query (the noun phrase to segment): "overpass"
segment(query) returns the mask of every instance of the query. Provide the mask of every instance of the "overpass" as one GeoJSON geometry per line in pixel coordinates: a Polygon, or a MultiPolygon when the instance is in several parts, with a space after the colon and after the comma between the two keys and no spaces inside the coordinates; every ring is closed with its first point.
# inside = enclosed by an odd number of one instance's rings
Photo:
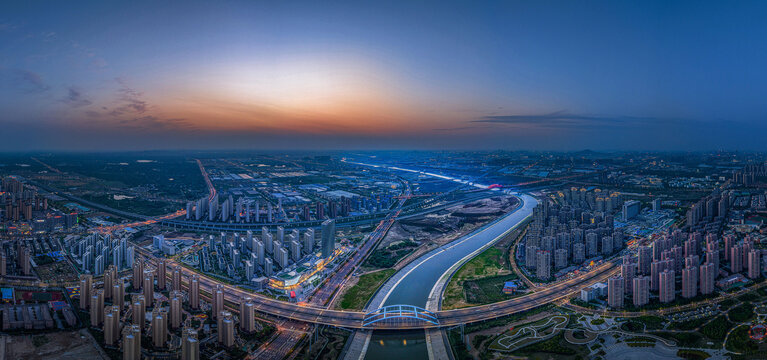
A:
{"type": "MultiPolygon", "coordinates": [[[[215,279],[182,266],[182,282],[186,288],[192,275],[198,275],[201,293],[211,293],[219,283],[223,286],[225,300],[238,303],[252,297],[257,312],[288,319],[310,323],[328,325],[353,329],[398,330],[409,330],[447,327],[488,320],[527,310],[569,297],[584,287],[603,280],[619,271],[619,267],[613,262],[605,262],[588,272],[571,279],[559,282],[527,295],[496,303],[453,310],[448,310],[429,313],[420,312],[418,316],[412,314],[419,309],[403,309],[397,313],[385,308],[369,312],[331,310],[302,303],[292,303],[278,300],[244,290],[235,286],[221,283],[215,279]],[[375,321],[369,316],[386,312],[391,320],[408,316],[424,318],[417,321],[375,321]],[[429,321],[425,321],[426,315],[430,315],[429,321]]],[[[146,261],[154,266],[159,259],[154,257],[144,249],[137,248],[146,261]]],[[[168,265],[173,266],[178,264],[168,259],[168,265]]],[[[167,277],[173,273],[168,271],[167,277]]]]}

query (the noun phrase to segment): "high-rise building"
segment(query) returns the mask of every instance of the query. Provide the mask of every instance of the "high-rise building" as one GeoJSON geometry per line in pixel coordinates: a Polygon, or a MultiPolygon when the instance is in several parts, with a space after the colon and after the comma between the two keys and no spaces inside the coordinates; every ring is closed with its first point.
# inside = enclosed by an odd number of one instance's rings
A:
{"type": "Polygon", "coordinates": [[[90,312],[91,326],[96,327],[100,326],[103,322],[104,308],[104,293],[103,289],[96,289],[91,296],[90,305],[90,312]]]}
{"type": "Polygon", "coordinates": [[[250,333],[254,332],[256,330],[255,325],[255,306],[251,298],[246,298],[245,301],[240,303],[240,328],[244,331],[250,333]]]}
{"type": "Polygon", "coordinates": [[[185,328],[182,332],[182,349],[181,360],[200,360],[199,347],[198,335],[196,330],[191,328],[185,328]]]}
{"type": "Polygon", "coordinates": [[[612,308],[622,308],[624,304],[624,278],[619,276],[613,276],[608,279],[608,306],[612,308]]]}
{"type": "Polygon", "coordinates": [[[177,265],[176,267],[175,265],[172,275],[172,284],[173,290],[180,291],[182,290],[181,273],[181,267],[177,265]]]}
{"type": "Polygon", "coordinates": [[[189,291],[189,301],[191,309],[199,309],[199,281],[197,275],[192,275],[190,280],[189,291]]]}
{"type": "Polygon", "coordinates": [[[322,253],[322,258],[328,258],[333,255],[333,253],[335,250],[335,220],[330,219],[323,222],[321,226],[322,253]]]}
{"type": "Polygon", "coordinates": [[[712,263],[705,263],[699,267],[700,289],[701,294],[706,295],[713,293],[714,289],[714,283],[716,275],[718,269],[712,263]]]}
{"type": "Polygon", "coordinates": [[[649,292],[650,278],[647,276],[640,276],[633,279],[633,305],[637,307],[643,306],[649,303],[649,292]]]}
{"type": "Polygon", "coordinates": [[[669,270],[667,269],[659,274],[659,298],[662,303],[666,303],[674,301],[675,297],[675,274],[674,270],[669,270]]]}
{"type": "Polygon", "coordinates": [[[698,268],[697,264],[686,268],[682,270],[682,297],[689,299],[694,297],[697,295],[698,273],[698,268]]]}
{"type": "Polygon", "coordinates": [[[743,265],[744,249],[741,244],[735,244],[730,250],[730,269],[732,273],[739,273],[743,271],[743,265]]]}
{"type": "Polygon", "coordinates": [[[627,254],[624,258],[623,262],[621,266],[621,276],[624,280],[624,291],[628,294],[633,293],[633,286],[629,286],[633,284],[633,280],[636,276],[637,264],[631,262],[630,258],[627,254]]]}
{"type": "Polygon", "coordinates": [[[153,346],[157,348],[164,348],[167,340],[167,327],[168,321],[167,310],[159,308],[155,308],[152,313],[152,338],[153,346]]]}
{"type": "Polygon", "coordinates": [[[115,346],[119,338],[120,332],[120,308],[116,306],[107,306],[104,310],[104,326],[103,331],[105,344],[108,346],[115,346]]]}
{"type": "Polygon", "coordinates": [[[144,267],[142,261],[136,261],[133,267],[132,286],[134,290],[140,290],[143,285],[144,276],[143,278],[144,271],[144,267]]]}
{"type": "Polygon", "coordinates": [[[640,246],[638,249],[638,273],[644,275],[649,275],[651,270],[652,254],[652,248],[648,246],[640,246]]]}
{"type": "Polygon", "coordinates": [[[217,284],[216,289],[212,295],[212,314],[216,315],[216,318],[224,309],[224,293],[222,285],[217,284]]]}
{"type": "Polygon", "coordinates": [[[230,347],[234,345],[234,322],[232,314],[228,311],[221,311],[218,315],[217,319],[218,323],[218,342],[226,347],[230,347]]]}
{"type": "Polygon", "coordinates": [[[181,326],[182,320],[182,310],[183,294],[181,291],[173,290],[170,295],[170,327],[173,329],[177,329],[181,326]]]}
{"type": "Polygon", "coordinates": [[[124,305],[125,289],[125,284],[122,278],[116,280],[116,282],[112,288],[112,300],[113,304],[123,310],[124,305]]]}
{"type": "Polygon", "coordinates": [[[152,305],[154,302],[154,283],[153,274],[151,270],[145,270],[144,274],[143,287],[143,294],[147,304],[152,305]]]}
{"type": "Polygon", "coordinates": [[[166,289],[166,275],[167,267],[166,260],[162,259],[162,260],[158,262],[157,273],[157,279],[158,289],[161,291],[166,289]]]}
{"type": "Polygon", "coordinates": [[[80,297],[79,301],[81,309],[87,309],[89,305],[90,301],[92,285],[92,275],[88,274],[81,274],[80,277],[80,297]]]}
{"type": "Polygon", "coordinates": [[[761,250],[753,249],[748,254],[748,272],[747,274],[750,279],[756,279],[761,277],[761,250]]]}
{"type": "Polygon", "coordinates": [[[132,320],[133,324],[138,326],[141,329],[143,329],[145,325],[145,319],[146,303],[144,295],[134,295],[132,301],[132,320]]]}
{"type": "Polygon", "coordinates": [[[540,278],[545,280],[551,278],[551,254],[549,251],[539,250],[536,255],[537,256],[536,273],[536,277],[540,278]]]}
{"type": "Polygon", "coordinates": [[[639,201],[633,200],[629,200],[624,203],[622,209],[623,221],[627,221],[637,216],[641,209],[641,205],[639,201]]]}
{"type": "Polygon", "coordinates": [[[122,348],[123,346],[123,360],[141,360],[141,328],[137,325],[126,326],[124,332],[122,348]]]}

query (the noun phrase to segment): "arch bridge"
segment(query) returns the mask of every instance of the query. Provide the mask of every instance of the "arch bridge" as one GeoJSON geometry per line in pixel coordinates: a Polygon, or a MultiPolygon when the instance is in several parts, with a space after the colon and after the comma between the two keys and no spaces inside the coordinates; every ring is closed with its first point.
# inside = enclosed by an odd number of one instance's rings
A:
{"type": "Polygon", "coordinates": [[[426,327],[439,326],[439,322],[436,314],[423,308],[411,305],[389,305],[370,312],[366,313],[363,320],[363,328],[371,327],[382,328],[402,328],[422,326],[426,325],[426,327]]]}

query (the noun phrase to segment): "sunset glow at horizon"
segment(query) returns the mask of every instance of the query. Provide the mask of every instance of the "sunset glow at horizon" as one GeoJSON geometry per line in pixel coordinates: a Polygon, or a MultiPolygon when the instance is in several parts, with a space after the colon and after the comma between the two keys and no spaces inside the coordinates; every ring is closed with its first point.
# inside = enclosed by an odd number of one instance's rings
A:
{"type": "Polygon", "coordinates": [[[767,92],[765,29],[756,15],[767,6],[756,1],[737,7],[720,4],[662,1],[638,4],[601,1],[576,4],[570,2],[394,3],[361,8],[352,3],[283,2],[279,3],[236,2],[214,3],[193,1],[175,4],[144,2],[109,4],[98,2],[20,4],[10,2],[0,6],[0,97],[5,133],[13,134],[0,150],[133,150],[206,148],[407,149],[682,149],[760,149],[764,146],[755,130],[767,130],[762,94],[767,92]]]}

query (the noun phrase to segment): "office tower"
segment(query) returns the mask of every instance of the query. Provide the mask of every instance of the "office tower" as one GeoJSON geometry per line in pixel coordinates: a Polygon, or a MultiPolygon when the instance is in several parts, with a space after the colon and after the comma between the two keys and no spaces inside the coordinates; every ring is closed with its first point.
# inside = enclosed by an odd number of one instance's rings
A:
{"type": "Polygon", "coordinates": [[[89,305],[91,295],[92,283],[92,275],[88,274],[81,274],[80,277],[80,296],[79,303],[81,309],[87,309],[89,305]]]}
{"type": "Polygon", "coordinates": [[[675,297],[675,274],[674,270],[669,270],[667,269],[659,274],[659,298],[662,303],[666,303],[674,301],[675,297]]]}
{"type": "Polygon", "coordinates": [[[221,311],[217,317],[218,325],[218,342],[226,347],[230,347],[234,345],[234,321],[231,312],[227,311],[221,311]]]}
{"type": "Polygon", "coordinates": [[[633,302],[634,306],[639,307],[645,305],[649,303],[649,290],[650,278],[647,276],[640,276],[633,279],[633,302]]]}
{"type": "Polygon", "coordinates": [[[653,212],[657,212],[661,210],[661,200],[656,198],[652,200],[652,206],[653,212]]]}
{"type": "Polygon", "coordinates": [[[730,269],[732,273],[738,273],[742,272],[743,268],[743,262],[744,250],[742,244],[738,244],[733,246],[730,250],[730,269]]]}
{"type": "Polygon", "coordinates": [[[157,276],[158,290],[163,291],[161,290],[165,290],[166,286],[166,269],[167,267],[166,260],[163,259],[159,261],[157,269],[157,276]]]}
{"type": "Polygon", "coordinates": [[[250,333],[254,332],[256,330],[255,325],[255,306],[251,298],[247,297],[245,301],[240,303],[240,328],[244,331],[250,333]]]}
{"type": "Polygon", "coordinates": [[[698,266],[696,265],[691,267],[688,267],[682,270],[682,297],[689,299],[694,297],[697,295],[698,273],[698,266]]]}
{"type": "Polygon", "coordinates": [[[7,274],[7,258],[5,254],[1,255],[0,256],[0,276],[6,276],[7,274]]]}
{"type": "Polygon", "coordinates": [[[181,273],[181,267],[177,265],[176,267],[175,265],[172,275],[172,284],[173,290],[180,291],[182,290],[181,273]]]}
{"type": "Polygon", "coordinates": [[[144,276],[143,278],[144,268],[143,263],[140,261],[136,261],[133,268],[132,286],[134,290],[138,290],[142,288],[143,282],[144,276]]]}
{"type": "Polygon", "coordinates": [[[164,347],[167,340],[167,311],[164,309],[155,308],[152,313],[152,339],[154,347],[159,348],[164,347]]]}
{"type": "Polygon", "coordinates": [[[143,329],[145,325],[145,321],[146,301],[144,295],[134,295],[132,302],[132,320],[133,324],[137,325],[141,329],[143,329]]]}
{"type": "Polygon", "coordinates": [[[634,200],[630,200],[623,204],[622,211],[623,221],[627,221],[637,216],[641,209],[641,205],[638,201],[634,200]]]}
{"type": "Polygon", "coordinates": [[[630,262],[630,258],[628,255],[624,257],[623,263],[621,266],[621,276],[624,280],[624,291],[629,295],[633,290],[633,286],[629,286],[629,284],[633,284],[633,280],[636,276],[637,264],[635,264],[630,262]]]}
{"type": "Polygon", "coordinates": [[[144,274],[143,287],[143,294],[147,304],[152,305],[154,301],[154,283],[153,274],[151,270],[145,270],[144,274]]]}
{"type": "Polygon", "coordinates": [[[608,279],[608,306],[612,308],[622,308],[624,304],[624,279],[619,276],[613,276],[608,279]]]}
{"type": "Polygon", "coordinates": [[[215,290],[212,295],[212,314],[217,316],[220,312],[224,310],[224,295],[223,286],[217,283],[215,290]]]}
{"type": "Polygon", "coordinates": [[[551,253],[548,251],[539,250],[536,255],[537,256],[536,273],[537,278],[545,280],[551,278],[551,253]]]}
{"type": "Polygon", "coordinates": [[[645,246],[640,246],[638,249],[638,270],[639,274],[646,275],[650,274],[650,270],[652,259],[652,251],[651,247],[645,246]]]}
{"type": "Polygon", "coordinates": [[[761,250],[753,249],[748,254],[748,277],[751,279],[758,279],[761,275],[761,263],[760,258],[761,250]]]}
{"type": "Polygon", "coordinates": [[[199,347],[198,335],[196,330],[191,328],[185,328],[182,332],[182,347],[181,360],[200,360],[199,347]]]}
{"type": "Polygon", "coordinates": [[[714,283],[718,269],[711,263],[707,263],[699,266],[700,290],[701,294],[706,295],[713,293],[714,289],[714,283]]]}
{"type": "Polygon", "coordinates": [[[170,329],[177,329],[181,326],[182,320],[182,311],[183,293],[180,291],[172,290],[170,296],[170,329]]]}
{"type": "Polygon", "coordinates": [[[105,345],[109,346],[114,346],[117,342],[119,337],[120,331],[120,308],[116,306],[107,306],[104,310],[104,325],[103,329],[105,345]]]}
{"type": "Polygon", "coordinates": [[[321,226],[322,253],[322,258],[328,259],[333,253],[335,249],[335,220],[330,219],[323,222],[321,226]]]}
{"type": "Polygon", "coordinates": [[[124,331],[123,344],[122,343],[123,351],[123,360],[141,360],[141,328],[137,325],[132,325],[126,327],[124,331]]]}
{"type": "Polygon", "coordinates": [[[193,275],[190,281],[189,290],[189,301],[191,309],[199,309],[199,281],[197,275],[193,275]]]}
{"type": "Polygon", "coordinates": [[[104,294],[103,289],[95,289],[90,301],[90,311],[91,327],[97,327],[102,324],[104,312],[103,313],[104,305],[104,294]]]}

